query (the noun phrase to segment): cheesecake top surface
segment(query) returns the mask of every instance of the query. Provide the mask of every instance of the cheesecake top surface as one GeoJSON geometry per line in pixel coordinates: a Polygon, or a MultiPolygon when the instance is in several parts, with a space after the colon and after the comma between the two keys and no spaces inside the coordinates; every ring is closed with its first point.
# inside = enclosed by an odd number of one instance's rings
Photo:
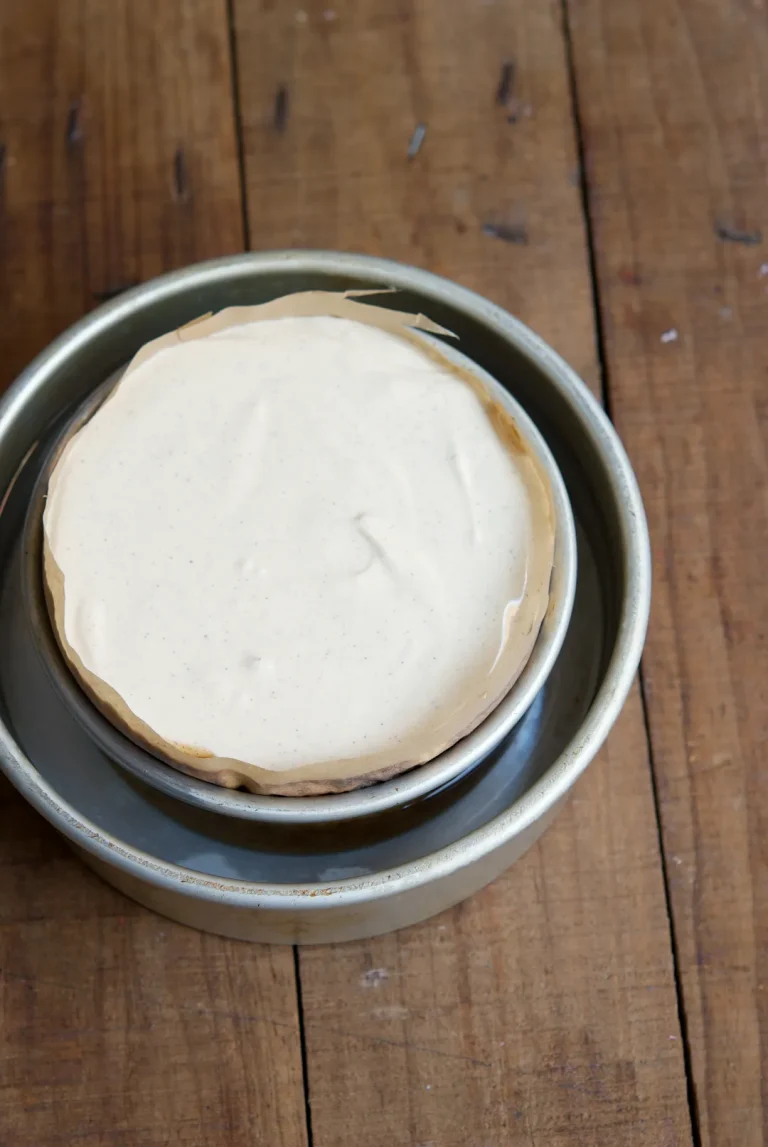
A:
{"type": "Polygon", "coordinates": [[[233,760],[287,776],[325,769],[329,776],[427,760],[469,730],[499,700],[526,662],[546,601],[552,558],[552,527],[542,478],[512,429],[507,435],[483,395],[428,343],[347,318],[311,314],[240,323],[139,356],[105,403],[64,448],[51,478],[44,518],[46,549],[61,586],[60,638],[88,673],[118,695],[127,710],[165,742],[203,758],[233,760]]]}

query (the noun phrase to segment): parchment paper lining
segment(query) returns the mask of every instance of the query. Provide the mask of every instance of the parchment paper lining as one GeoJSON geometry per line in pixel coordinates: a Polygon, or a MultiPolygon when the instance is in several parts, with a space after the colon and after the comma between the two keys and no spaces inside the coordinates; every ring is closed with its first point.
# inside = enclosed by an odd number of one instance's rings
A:
{"type": "MultiPolygon", "coordinates": [[[[88,670],[68,640],[64,625],[65,579],[44,533],[43,560],[46,597],[56,637],[69,666],[93,702],[120,731],[161,759],[188,774],[229,788],[243,786],[253,792],[269,795],[307,796],[342,792],[381,781],[429,761],[476,728],[510,690],[528,661],[547,608],[554,551],[554,510],[547,476],[508,412],[492,398],[480,380],[419,335],[419,331],[453,337],[451,333],[424,316],[405,313],[356,301],[360,296],[381,291],[326,292],[318,291],[294,294],[254,306],[230,308],[200,318],[141,347],[127,368],[123,378],[160,351],[183,342],[204,338],[225,329],[262,320],[302,316],[334,316],[373,326],[405,339],[426,356],[470,387],[483,405],[496,432],[512,455],[529,492],[535,537],[530,552],[525,596],[487,683],[482,703],[469,706],[459,698],[450,699],[434,717],[442,729],[425,749],[423,731],[417,752],[406,742],[398,759],[393,760],[391,751],[354,759],[314,764],[277,772],[253,763],[214,756],[208,749],[166,741],[130,710],[116,690],[88,670]]],[[[53,490],[62,470],[59,464],[83,427],[61,449],[53,465],[48,490],[53,490]]]]}

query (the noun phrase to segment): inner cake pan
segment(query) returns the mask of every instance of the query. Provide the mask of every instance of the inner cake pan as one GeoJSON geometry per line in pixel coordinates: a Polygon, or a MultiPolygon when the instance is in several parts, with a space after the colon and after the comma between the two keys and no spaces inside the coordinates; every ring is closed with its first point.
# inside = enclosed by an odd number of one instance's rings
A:
{"type": "Polygon", "coordinates": [[[574,523],[567,490],[553,456],[536,425],[510,393],[449,344],[441,349],[451,361],[474,374],[496,401],[507,409],[535,455],[550,487],[555,520],[555,552],[549,604],[529,660],[508,693],[475,730],[429,762],[385,781],[340,794],[308,797],[277,797],[224,788],[174,769],[113,725],[80,687],[62,655],[49,616],[42,580],[42,516],[49,478],[59,454],[70,437],[89,420],[119,380],[119,374],[98,386],[66,421],[47,452],[30,501],[23,534],[23,596],[42,661],[58,693],[80,724],[107,755],[150,786],[195,806],[236,818],[269,823],[317,825],[364,817],[406,804],[455,780],[487,758],[523,717],[548,677],[562,647],[571,616],[577,576],[577,552],[574,523]]]}

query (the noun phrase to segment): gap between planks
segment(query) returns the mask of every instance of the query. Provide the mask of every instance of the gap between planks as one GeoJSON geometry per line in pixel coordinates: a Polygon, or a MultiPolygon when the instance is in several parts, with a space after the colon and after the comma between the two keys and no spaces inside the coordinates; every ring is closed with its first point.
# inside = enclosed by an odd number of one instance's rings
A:
{"type": "MultiPolygon", "coordinates": [[[[560,0],[563,35],[566,57],[571,108],[578,159],[579,186],[587,247],[602,401],[607,416],[613,422],[610,382],[597,263],[596,242],[591,205],[584,131],[580,107],[569,6],[572,0],[560,0]]],[[[659,853],[663,883],[677,1006],[677,1014],[681,1035],[691,1136],[693,1147],[702,1147],[700,1121],[694,1083],[692,1056],[680,969],[679,947],[671,901],[670,879],[663,837],[659,794],[646,691],[644,667],[641,660],[638,675],[642,716],[647,748],[659,853]]]]}

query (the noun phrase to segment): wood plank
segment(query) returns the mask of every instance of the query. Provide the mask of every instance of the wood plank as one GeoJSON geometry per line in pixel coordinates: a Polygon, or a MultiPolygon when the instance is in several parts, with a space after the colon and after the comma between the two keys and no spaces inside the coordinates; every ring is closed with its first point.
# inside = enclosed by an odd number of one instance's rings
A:
{"type": "Polygon", "coordinates": [[[3,269],[2,306],[12,312],[0,331],[2,386],[51,338],[114,290],[192,261],[242,249],[241,203],[237,169],[227,31],[221,5],[210,0],[156,4],[118,0],[106,6],[98,0],[33,0],[2,6],[0,13],[0,146],[0,257],[3,269]]]}
{"type": "Polygon", "coordinates": [[[549,336],[585,378],[596,385],[598,374],[587,283],[583,227],[560,32],[550,9],[526,18],[519,3],[467,12],[457,3],[439,6],[419,0],[390,5],[354,3],[289,7],[252,0],[238,0],[236,7],[240,93],[252,247],[322,247],[383,255],[461,279],[462,284],[486,293],[549,336]],[[407,154],[419,124],[426,129],[419,151],[411,160],[407,154]],[[572,289],[552,290],[552,273],[572,289]],[[535,66],[535,54],[544,48],[547,64],[535,66]],[[503,77],[510,90],[497,99],[503,77]]]}
{"type": "MultiPolygon", "coordinates": [[[[636,693],[609,744],[546,839],[493,887],[435,921],[383,939],[300,952],[313,1140],[316,1147],[364,1143],[372,1147],[522,1144],[684,1144],[690,1137],[667,920],[644,730],[636,693]]],[[[238,0],[235,6],[250,227],[254,245],[338,247],[394,256],[450,275],[516,312],[555,344],[594,385],[597,381],[593,319],[563,39],[556,5],[511,0],[505,5],[419,2],[382,6],[372,0],[296,7],[238,0]],[[418,155],[407,158],[416,125],[427,128],[418,155]]]]}
{"type": "MultiPolygon", "coordinates": [[[[290,949],[256,949],[179,928],[131,904],[87,873],[48,826],[1,780],[0,784],[0,1143],[5,1147],[44,1147],[75,1142],[83,1147],[166,1147],[168,1143],[233,1147],[265,1143],[295,1147],[306,1139],[294,964],[290,949]]],[[[223,4],[203,0],[26,0],[0,7],[0,148],[2,172],[0,203],[0,384],[4,385],[46,342],[107,292],[188,261],[242,249],[240,192],[232,107],[228,36],[223,4]]]]}
{"type": "Polygon", "coordinates": [[[768,402],[766,349],[768,224],[765,190],[768,161],[768,32],[765,4],[579,0],[571,4],[571,22],[586,147],[611,393],[615,417],[636,464],[648,507],[655,552],[655,601],[645,663],[645,679],[673,918],[702,1145],[756,1147],[768,1142],[768,793],[765,756],[768,733],[768,607],[765,570],[768,563],[768,402]]]}

